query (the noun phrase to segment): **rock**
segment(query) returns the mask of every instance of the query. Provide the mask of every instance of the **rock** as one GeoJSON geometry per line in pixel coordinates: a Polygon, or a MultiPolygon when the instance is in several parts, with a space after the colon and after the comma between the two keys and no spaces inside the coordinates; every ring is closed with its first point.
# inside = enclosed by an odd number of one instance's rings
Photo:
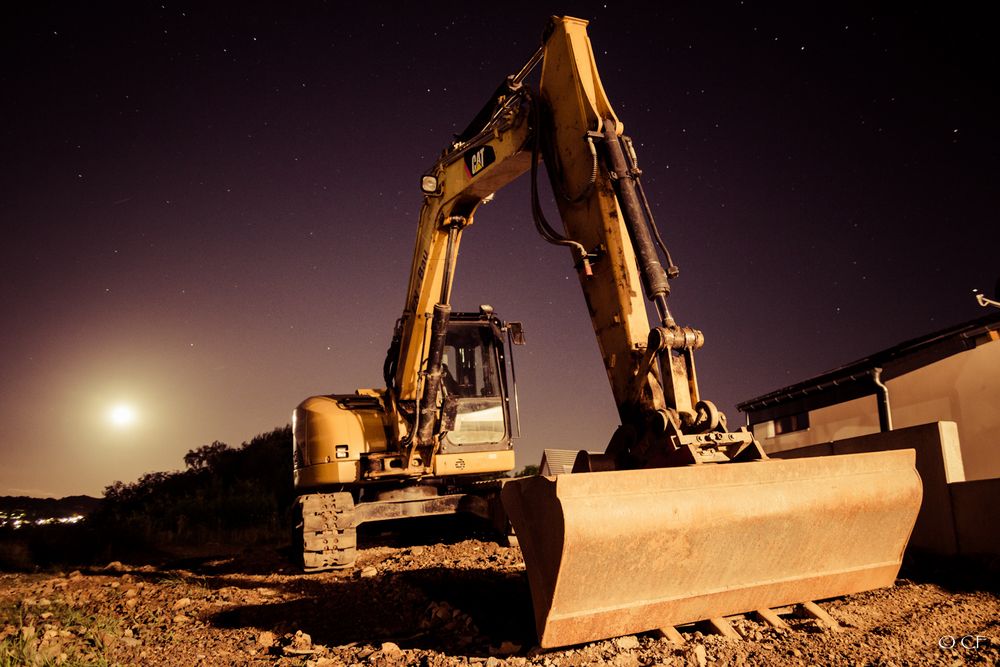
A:
{"type": "Polygon", "coordinates": [[[68,578],[72,580],[77,580],[82,578],[83,576],[81,571],[79,570],[75,570],[68,575],[68,578]]]}
{"type": "Polygon", "coordinates": [[[792,653],[793,656],[798,658],[802,656],[802,654],[800,650],[796,649],[792,649],[791,653],[792,653]]]}
{"type": "Polygon", "coordinates": [[[297,631],[292,639],[292,647],[299,649],[306,649],[312,647],[312,641],[310,635],[299,630],[297,631]]]}
{"type": "Polygon", "coordinates": [[[274,645],[275,641],[275,636],[273,632],[267,631],[262,631],[257,637],[256,641],[257,645],[263,648],[268,648],[274,645]]]}
{"type": "Polygon", "coordinates": [[[503,641],[495,651],[499,655],[507,656],[516,653],[522,649],[521,645],[508,641],[503,641]]]}
{"type": "Polygon", "coordinates": [[[123,565],[120,561],[112,561],[106,565],[103,569],[107,571],[121,571],[125,569],[123,565]]]}
{"type": "Polygon", "coordinates": [[[378,570],[373,566],[367,566],[361,570],[360,575],[361,578],[373,578],[378,574],[378,570]]]}
{"type": "Polygon", "coordinates": [[[338,661],[327,657],[321,657],[316,660],[306,660],[306,667],[332,667],[344,664],[342,661],[338,661]]]}
{"type": "Polygon", "coordinates": [[[183,614],[179,614],[172,618],[174,622],[180,624],[190,622],[191,619],[187,616],[183,614]]]}
{"type": "Polygon", "coordinates": [[[130,588],[126,590],[124,594],[126,598],[134,598],[138,595],[138,591],[134,588],[130,588]]]}
{"type": "Polygon", "coordinates": [[[186,597],[178,600],[174,603],[172,609],[175,611],[185,608],[191,604],[191,599],[186,597]]]}
{"type": "Polygon", "coordinates": [[[380,649],[383,653],[388,654],[393,654],[393,655],[401,653],[400,647],[396,644],[392,642],[385,642],[381,645],[380,649]]]}
{"type": "Polygon", "coordinates": [[[698,667],[707,667],[707,652],[705,646],[702,644],[697,644],[693,649],[693,658],[698,667]]]}
{"type": "Polygon", "coordinates": [[[639,660],[636,654],[630,651],[628,651],[616,655],[610,664],[616,667],[639,667],[639,660]]]}
{"type": "Polygon", "coordinates": [[[424,546],[415,546],[410,549],[410,555],[415,556],[419,556],[424,554],[425,550],[424,546]]]}
{"type": "Polygon", "coordinates": [[[614,643],[619,650],[630,650],[639,648],[639,641],[637,637],[633,635],[620,637],[614,640],[614,643]]]}

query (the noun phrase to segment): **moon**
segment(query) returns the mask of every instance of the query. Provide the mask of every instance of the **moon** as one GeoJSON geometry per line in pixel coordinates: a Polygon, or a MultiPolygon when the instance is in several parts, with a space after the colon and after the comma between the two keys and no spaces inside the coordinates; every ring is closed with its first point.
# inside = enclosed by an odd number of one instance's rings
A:
{"type": "Polygon", "coordinates": [[[109,411],[108,416],[109,420],[114,427],[124,429],[134,424],[137,418],[137,414],[134,408],[127,404],[117,404],[109,411]]]}

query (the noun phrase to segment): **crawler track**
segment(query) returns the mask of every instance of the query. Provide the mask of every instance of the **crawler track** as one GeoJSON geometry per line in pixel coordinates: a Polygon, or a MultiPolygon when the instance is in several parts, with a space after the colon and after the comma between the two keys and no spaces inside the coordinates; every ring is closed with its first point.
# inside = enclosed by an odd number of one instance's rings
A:
{"type": "Polygon", "coordinates": [[[357,543],[354,501],[350,493],[309,494],[298,497],[297,505],[296,538],[302,549],[302,563],[305,572],[311,572],[347,568],[353,565],[357,555],[357,543]]]}

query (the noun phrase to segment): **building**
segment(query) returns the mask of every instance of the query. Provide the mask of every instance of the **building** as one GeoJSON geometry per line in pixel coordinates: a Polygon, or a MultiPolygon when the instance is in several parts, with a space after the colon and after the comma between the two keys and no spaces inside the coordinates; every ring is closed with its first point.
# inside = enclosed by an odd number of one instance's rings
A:
{"type": "Polygon", "coordinates": [[[544,449],[542,458],[539,467],[539,475],[548,476],[571,473],[576,458],[580,450],[544,449]]]}
{"type": "Polygon", "coordinates": [[[894,429],[940,421],[956,421],[966,480],[1000,478],[1000,311],[987,316],[922,337],[907,341],[842,367],[738,404],[738,408],[747,415],[747,423],[769,454],[894,429]]]}

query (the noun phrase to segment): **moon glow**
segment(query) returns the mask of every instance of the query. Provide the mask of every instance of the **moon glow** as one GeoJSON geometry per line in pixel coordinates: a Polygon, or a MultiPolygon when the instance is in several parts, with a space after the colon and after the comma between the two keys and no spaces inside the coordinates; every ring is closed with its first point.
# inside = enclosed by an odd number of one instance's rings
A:
{"type": "Polygon", "coordinates": [[[125,404],[118,404],[111,409],[108,415],[111,424],[117,428],[126,428],[135,423],[137,416],[136,412],[132,406],[125,404]]]}

